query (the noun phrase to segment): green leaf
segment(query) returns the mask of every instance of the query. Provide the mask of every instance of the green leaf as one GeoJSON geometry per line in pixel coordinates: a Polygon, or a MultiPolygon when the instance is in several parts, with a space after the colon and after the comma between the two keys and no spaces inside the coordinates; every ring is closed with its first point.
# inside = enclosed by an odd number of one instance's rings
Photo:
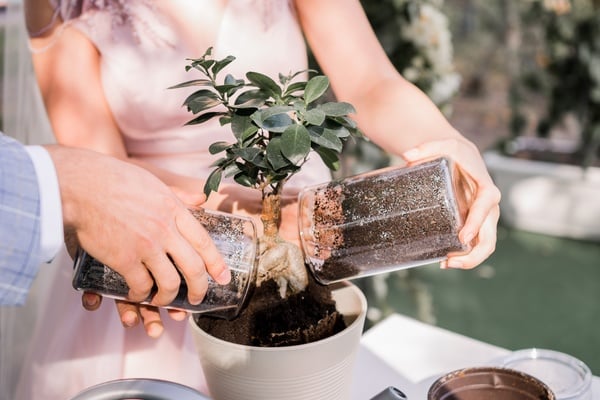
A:
{"type": "Polygon", "coordinates": [[[228,124],[231,123],[231,117],[228,115],[226,115],[221,117],[220,116],[219,121],[220,125],[223,126],[228,124]]]}
{"type": "Polygon", "coordinates": [[[226,150],[227,149],[232,146],[228,143],[223,141],[219,141],[219,142],[212,143],[209,147],[209,153],[214,155],[226,150]]]}
{"type": "Polygon", "coordinates": [[[216,106],[222,104],[221,100],[219,99],[218,95],[211,90],[205,89],[201,89],[189,95],[185,100],[183,104],[187,106],[188,111],[192,111],[193,115],[216,106]]]}
{"type": "Polygon", "coordinates": [[[218,169],[213,170],[209,176],[204,186],[204,193],[208,198],[212,191],[217,191],[219,187],[221,181],[222,171],[220,168],[216,168],[218,169]]]}
{"type": "Polygon", "coordinates": [[[321,125],[326,130],[332,131],[338,138],[343,139],[344,139],[350,136],[350,132],[346,127],[335,122],[333,122],[329,120],[327,120],[325,124],[321,125]]]}
{"type": "Polygon", "coordinates": [[[307,73],[307,74],[314,73],[318,73],[318,71],[314,69],[307,69],[305,70],[301,70],[297,71],[294,73],[287,76],[283,76],[283,80],[282,80],[282,76],[280,76],[280,80],[283,83],[292,81],[293,79],[302,74],[307,73]]]}
{"type": "Polygon", "coordinates": [[[250,116],[254,122],[262,129],[272,132],[282,132],[288,127],[294,123],[292,119],[286,114],[279,114],[273,115],[263,120],[261,110],[259,110],[250,116]]]}
{"type": "Polygon", "coordinates": [[[281,88],[275,81],[266,75],[256,72],[249,72],[245,75],[249,81],[267,94],[275,99],[280,98],[282,93],[281,88]]]}
{"type": "Polygon", "coordinates": [[[305,89],[307,82],[301,81],[303,82],[297,82],[290,84],[287,88],[284,93],[284,97],[296,92],[305,90],[305,89]]]}
{"type": "Polygon", "coordinates": [[[339,169],[340,165],[338,153],[323,147],[316,147],[314,150],[321,158],[327,167],[331,170],[335,171],[339,169]]]}
{"type": "Polygon", "coordinates": [[[317,108],[323,111],[327,116],[331,116],[340,117],[345,116],[349,114],[356,113],[355,109],[350,103],[342,102],[328,102],[317,106],[317,108]]]}
{"type": "Polygon", "coordinates": [[[262,128],[270,132],[281,133],[290,126],[294,125],[294,121],[286,114],[280,114],[271,117],[262,122],[262,128]]]}
{"type": "Polygon", "coordinates": [[[235,175],[241,172],[241,170],[237,163],[233,162],[223,168],[223,173],[226,177],[230,177],[235,175]]]}
{"type": "Polygon", "coordinates": [[[296,172],[299,171],[300,168],[292,166],[289,168],[287,168],[282,171],[284,172],[280,172],[270,175],[269,174],[271,184],[274,184],[283,181],[296,172]]]}
{"type": "Polygon", "coordinates": [[[230,55],[223,59],[216,62],[215,63],[212,69],[213,74],[216,75],[224,68],[228,65],[233,61],[235,60],[235,57],[230,55]]]}
{"type": "Polygon", "coordinates": [[[312,108],[314,109],[309,110],[304,113],[304,118],[308,124],[319,126],[325,121],[326,116],[324,112],[317,108],[312,108]]]}
{"type": "Polygon", "coordinates": [[[326,76],[320,75],[312,78],[307,82],[305,92],[304,98],[306,104],[309,104],[323,96],[327,90],[329,86],[329,80],[326,76]]]}
{"type": "Polygon", "coordinates": [[[362,133],[359,129],[355,121],[348,117],[328,117],[326,120],[325,125],[330,128],[336,130],[342,129],[337,136],[341,138],[350,135],[357,137],[363,137],[362,133]]]}
{"type": "Polygon", "coordinates": [[[251,147],[249,148],[241,148],[233,150],[235,154],[240,157],[245,161],[255,166],[263,167],[267,166],[264,160],[263,152],[260,148],[251,147]]]}
{"type": "Polygon", "coordinates": [[[230,107],[237,108],[258,108],[264,105],[269,96],[263,92],[259,90],[247,90],[242,93],[235,99],[234,104],[230,107]]]}
{"type": "Polygon", "coordinates": [[[266,154],[268,162],[270,163],[274,170],[278,170],[287,166],[291,163],[282,153],[281,148],[281,138],[277,137],[270,140],[267,146],[266,150],[266,154]]]}
{"type": "Polygon", "coordinates": [[[259,114],[261,120],[263,121],[273,116],[281,114],[288,114],[289,112],[294,110],[294,108],[290,106],[271,106],[273,107],[264,108],[257,112],[257,114],[259,114]]]}
{"type": "Polygon", "coordinates": [[[200,124],[212,119],[213,118],[220,115],[226,115],[226,113],[224,112],[209,112],[202,114],[195,118],[185,123],[186,127],[188,125],[195,125],[200,124]]]}
{"type": "Polygon", "coordinates": [[[169,87],[167,88],[169,89],[173,89],[186,87],[195,86],[211,86],[212,84],[210,80],[206,79],[196,79],[188,81],[169,87]]]}
{"type": "Polygon", "coordinates": [[[235,84],[230,85],[224,84],[226,85],[219,85],[215,86],[215,88],[219,93],[224,94],[230,95],[235,93],[235,92],[243,87],[243,85],[235,84]]]}
{"type": "Polygon", "coordinates": [[[281,153],[295,165],[299,165],[303,162],[310,151],[311,145],[310,135],[307,129],[301,125],[291,125],[283,133],[281,137],[281,153]]]}
{"type": "Polygon", "coordinates": [[[231,127],[232,131],[238,142],[243,143],[255,133],[257,132],[258,128],[252,121],[252,120],[249,116],[237,114],[233,114],[231,121],[231,127]]]}
{"type": "Polygon", "coordinates": [[[253,125],[252,124],[249,128],[244,131],[239,139],[242,145],[246,146],[255,145],[256,141],[253,142],[255,143],[248,143],[254,139],[255,139],[257,135],[256,135],[259,129],[257,126],[253,125]]]}
{"type": "Polygon", "coordinates": [[[337,152],[341,152],[343,148],[343,143],[336,133],[336,132],[330,129],[325,129],[321,127],[310,127],[309,130],[311,141],[316,144],[323,147],[337,152]]]}
{"type": "Polygon", "coordinates": [[[216,61],[211,59],[198,59],[200,60],[196,60],[191,64],[193,68],[201,70],[205,70],[207,71],[214,65],[216,61]]]}
{"type": "Polygon", "coordinates": [[[223,85],[218,85],[214,86],[217,91],[222,94],[226,94],[229,96],[233,95],[237,91],[245,86],[245,82],[243,80],[239,80],[235,79],[232,75],[228,74],[226,77],[223,85]]]}
{"type": "Polygon", "coordinates": [[[218,167],[220,168],[227,164],[229,160],[230,159],[226,157],[222,157],[217,160],[213,161],[210,165],[210,167],[218,167]]]}
{"type": "Polygon", "coordinates": [[[350,118],[345,116],[342,116],[338,117],[332,117],[329,119],[349,129],[356,129],[357,127],[356,122],[350,118]]]}
{"type": "Polygon", "coordinates": [[[245,81],[236,79],[233,75],[229,74],[227,74],[224,80],[224,84],[228,85],[232,85],[240,83],[240,84],[244,84],[244,82],[245,81]]]}
{"type": "Polygon", "coordinates": [[[241,172],[234,176],[234,181],[239,184],[243,186],[249,187],[253,187],[257,184],[256,178],[249,176],[245,173],[241,172]]]}

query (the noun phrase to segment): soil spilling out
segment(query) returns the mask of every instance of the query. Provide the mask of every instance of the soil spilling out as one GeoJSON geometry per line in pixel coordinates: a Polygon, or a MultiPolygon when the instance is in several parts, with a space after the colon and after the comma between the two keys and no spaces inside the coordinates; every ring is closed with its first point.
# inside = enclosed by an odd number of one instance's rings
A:
{"type": "Polygon", "coordinates": [[[305,344],[331,336],[343,330],[346,326],[342,315],[336,310],[335,303],[331,296],[331,291],[329,287],[317,283],[313,278],[309,276],[309,285],[304,291],[291,295],[284,299],[279,295],[278,285],[272,280],[267,280],[254,290],[247,304],[236,319],[230,320],[201,314],[195,315],[195,320],[199,327],[208,333],[220,339],[238,344],[263,347],[278,347],[305,344]]]}
{"type": "Polygon", "coordinates": [[[457,237],[462,224],[461,211],[453,189],[448,160],[438,159],[415,167],[388,169],[366,178],[358,178],[332,183],[315,195],[313,214],[314,224],[315,255],[318,260],[312,260],[312,266],[320,282],[331,282],[371,273],[404,265],[417,264],[445,257],[448,253],[464,251],[465,247],[457,237]]]}

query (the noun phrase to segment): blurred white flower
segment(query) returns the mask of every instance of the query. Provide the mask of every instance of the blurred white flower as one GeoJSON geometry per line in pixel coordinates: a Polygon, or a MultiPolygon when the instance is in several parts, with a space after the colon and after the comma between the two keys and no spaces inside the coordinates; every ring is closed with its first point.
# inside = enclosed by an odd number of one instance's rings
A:
{"type": "Polygon", "coordinates": [[[432,87],[430,90],[429,95],[433,101],[437,104],[442,104],[448,101],[458,90],[460,86],[461,78],[459,74],[455,73],[448,73],[441,76],[437,81],[433,82],[432,87]]]}
{"type": "Polygon", "coordinates": [[[440,9],[444,0],[430,0],[426,2],[410,0],[417,6],[418,16],[411,18],[403,18],[401,33],[402,38],[413,45],[417,52],[406,68],[402,72],[405,78],[421,87],[431,98],[436,104],[440,106],[449,101],[459,89],[461,78],[455,71],[453,63],[453,47],[447,18],[440,9]]]}
{"type": "Polygon", "coordinates": [[[403,74],[404,78],[412,82],[416,82],[419,78],[420,76],[420,72],[418,68],[411,67],[407,67],[409,68],[405,68],[402,72],[402,76],[403,74]]]}

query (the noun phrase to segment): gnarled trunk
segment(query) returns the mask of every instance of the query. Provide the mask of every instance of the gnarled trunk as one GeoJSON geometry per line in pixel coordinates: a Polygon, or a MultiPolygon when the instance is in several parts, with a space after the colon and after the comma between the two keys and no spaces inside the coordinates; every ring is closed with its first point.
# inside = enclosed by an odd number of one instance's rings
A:
{"type": "Polygon", "coordinates": [[[260,286],[262,282],[271,279],[275,280],[279,287],[279,291],[282,298],[286,297],[289,289],[293,294],[305,289],[308,284],[308,276],[302,252],[296,244],[284,240],[279,237],[279,226],[281,219],[281,210],[280,195],[276,193],[265,193],[263,197],[261,218],[263,225],[264,232],[260,240],[257,285],[260,286]]]}
{"type": "Polygon", "coordinates": [[[261,220],[263,224],[264,234],[264,239],[270,241],[276,242],[275,241],[278,236],[278,231],[281,218],[281,208],[280,195],[275,193],[264,193],[262,199],[262,205],[261,220]]]}

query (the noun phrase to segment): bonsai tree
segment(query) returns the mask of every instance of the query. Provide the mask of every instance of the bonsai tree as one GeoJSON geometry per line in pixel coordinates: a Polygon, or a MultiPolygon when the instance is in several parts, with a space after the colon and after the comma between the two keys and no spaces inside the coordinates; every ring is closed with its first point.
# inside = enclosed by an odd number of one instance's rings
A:
{"type": "Polygon", "coordinates": [[[183,104],[195,116],[186,125],[200,124],[219,117],[220,125],[230,125],[233,138],[216,142],[209,147],[210,153],[223,155],[213,164],[215,168],[209,176],[204,187],[204,192],[208,197],[212,191],[217,191],[223,177],[231,177],[240,185],[257,189],[262,193],[262,206],[261,219],[264,231],[259,244],[259,260],[256,286],[271,278],[277,282],[281,297],[304,290],[309,282],[302,251],[296,244],[283,240],[279,235],[281,212],[280,198],[286,182],[303,167],[311,151],[315,152],[331,170],[337,170],[344,143],[350,136],[362,136],[356,125],[347,115],[355,113],[354,106],[344,102],[327,102],[321,101],[330,87],[328,77],[317,74],[307,81],[296,79],[303,73],[315,74],[313,70],[299,71],[287,75],[279,74],[278,82],[260,72],[248,72],[243,80],[228,74],[221,80],[219,74],[235,59],[232,55],[216,61],[211,55],[213,49],[209,47],[202,57],[188,60],[186,71],[199,71],[203,77],[179,84],[171,88],[199,86],[198,90],[188,96],[183,104]]]}

